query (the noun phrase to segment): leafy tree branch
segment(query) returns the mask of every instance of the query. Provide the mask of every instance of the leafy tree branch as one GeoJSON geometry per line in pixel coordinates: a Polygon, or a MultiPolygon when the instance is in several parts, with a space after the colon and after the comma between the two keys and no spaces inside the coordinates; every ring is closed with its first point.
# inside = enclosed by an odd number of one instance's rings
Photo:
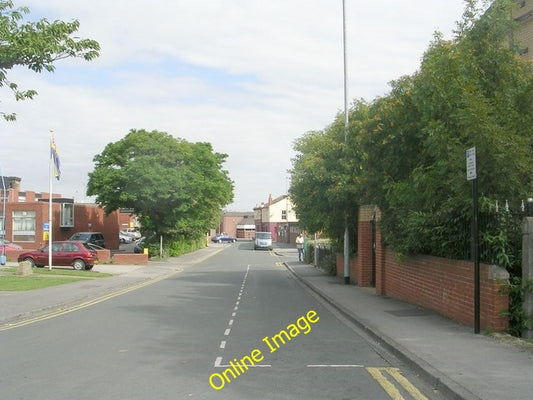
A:
{"type": "MultiPolygon", "coordinates": [[[[53,72],[55,67],[54,63],[59,60],[72,57],[81,58],[89,61],[99,56],[100,44],[92,39],[84,39],[74,36],[80,25],[79,21],[66,22],[57,20],[52,22],[44,18],[38,21],[25,21],[23,17],[31,12],[27,7],[15,8],[12,1],[0,0],[0,87],[5,87],[11,90],[16,100],[31,99],[38,93],[33,89],[21,90],[18,85],[8,79],[8,71],[17,66],[22,66],[39,73],[43,71],[53,72]]],[[[1,112],[5,120],[13,120],[17,117],[11,113],[1,112]]]]}

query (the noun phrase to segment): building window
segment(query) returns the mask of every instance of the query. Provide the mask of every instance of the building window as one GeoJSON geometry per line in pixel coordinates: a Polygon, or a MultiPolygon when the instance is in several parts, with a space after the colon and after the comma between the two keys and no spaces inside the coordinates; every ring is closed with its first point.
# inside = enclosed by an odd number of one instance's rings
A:
{"type": "Polygon", "coordinates": [[[0,216],[0,234],[5,237],[5,221],[3,216],[0,216]]]}
{"type": "Polygon", "coordinates": [[[286,220],[287,218],[287,212],[286,210],[282,210],[281,213],[281,218],[282,220],[286,220]]]}
{"type": "Polygon", "coordinates": [[[61,217],[60,222],[60,226],[63,227],[74,227],[74,204],[72,203],[61,203],[61,211],[60,215],[61,217]]]}
{"type": "Polygon", "coordinates": [[[35,211],[13,211],[13,242],[35,242],[35,211]]]}

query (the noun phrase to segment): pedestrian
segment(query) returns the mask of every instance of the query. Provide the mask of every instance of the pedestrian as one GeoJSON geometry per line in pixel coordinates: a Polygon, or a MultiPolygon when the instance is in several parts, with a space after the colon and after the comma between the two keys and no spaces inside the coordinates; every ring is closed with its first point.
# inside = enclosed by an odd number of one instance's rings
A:
{"type": "Polygon", "coordinates": [[[301,234],[300,232],[295,241],[298,252],[298,255],[299,261],[303,261],[303,257],[304,247],[303,249],[304,239],[302,233],[301,234]]]}

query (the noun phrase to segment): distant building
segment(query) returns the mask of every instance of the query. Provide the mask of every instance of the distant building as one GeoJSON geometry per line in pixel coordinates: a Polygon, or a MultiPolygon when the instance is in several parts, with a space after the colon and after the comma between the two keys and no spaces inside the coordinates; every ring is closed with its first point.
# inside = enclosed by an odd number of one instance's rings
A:
{"type": "Polygon", "coordinates": [[[253,212],[224,212],[221,217],[221,221],[217,229],[217,233],[225,233],[236,238],[247,239],[252,239],[255,235],[255,226],[253,216],[253,212]]]}
{"type": "Polygon", "coordinates": [[[274,241],[281,243],[294,243],[297,236],[300,231],[298,220],[294,211],[293,205],[288,195],[283,195],[274,199],[270,195],[267,203],[262,203],[254,208],[254,218],[256,231],[271,232],[274,241]]]}
{"type": "Polygon", "coordinates": [[[119,212],[119,229],[138,228],[140,228],[140,224],[135,214],[133,209],[125,208],[121,208],[119,212]]]}
{"type": "MultiPolygon", "coordinates": [[[[9,241],[17,244],[26,249],[32,249],[39,248],[44,243],[46,227],[49,221],[50,199],[50,193],[37,193],[33,191],[20,191],[21,178],[15,177],[0,177],[0,183],[3,179],[3,184],[0,188],[1,195],[0,200],[0,233],[9,241]],[[5,201],[5,211],[3,209],[5,201]],[[5,221],[3,216],[5,212],[5,221]]],[[[55,241],[68,239],[75,232],[85,231],[102,232],[108,249],[117,249],[119,245],[119,212],[115,211],[106,216],[105,210],[97,205],[76,203],[70,198],[64,198],[59,194],[53,193],[52,198],[52,239],[55,241]]],[[[123,219],[131,218],[131,214],[123,219]]]]}
{"type": "Polygon", "coordinates": [[[515,0],[516,5],[513,10],[512,15],[513,19],[517,22],[517,28],[511,38],[511,46],[517,45],[519,54],[524,60],[533,61],[533,0],[515,0]]]}

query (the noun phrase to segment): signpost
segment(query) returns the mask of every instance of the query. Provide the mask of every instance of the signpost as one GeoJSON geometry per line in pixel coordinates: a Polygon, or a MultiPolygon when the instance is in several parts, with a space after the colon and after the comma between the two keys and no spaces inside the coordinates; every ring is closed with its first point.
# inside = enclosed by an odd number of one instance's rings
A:
{"type": "Polygon", "coordinates": [[[477,179],[477,161],[476,148],[474,147],[466,150],[466,160],[467,180],[472,182],[472,196],[473,200],[472,221],[471,233],[472,237],[472,245],[474,265],[474,333],[480,333],[480,267],[479,244],[478,206],[477,179]]]}
{"type": "Polygon", "coordinates": [[[477,170],[476,149],[474,146],[473,148],[467,149],[466,152],[466,158],[467,176],[467,180],[473,180],[477,179],[477,170]]]}

